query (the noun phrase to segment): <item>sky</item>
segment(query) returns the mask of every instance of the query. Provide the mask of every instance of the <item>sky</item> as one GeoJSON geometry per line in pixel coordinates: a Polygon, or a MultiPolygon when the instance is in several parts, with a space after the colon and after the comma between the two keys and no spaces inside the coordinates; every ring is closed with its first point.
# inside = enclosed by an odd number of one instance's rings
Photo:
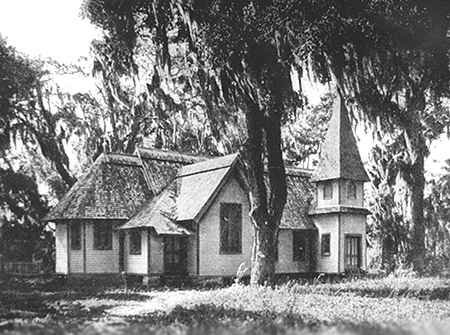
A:
{"type": "Polygon", "coordinates": [[[99,34],[95,27],[80,17],[80,10],[81,0],[0,0],[0,33],[7,38],[8,42],[20,51],[33,56],[51,57],[62,62],[74,62],[81,56],[87,56],[89,52],[90,41],[99,34]]]}
{"type": "MultiPolygon", "coordinates": [[[[86,20],[81,18],[80,13],[81,0],[0,0],[0,34],[7,38],[8,43],[20,51],[34,57],[50,57],[58,61],[66,63],[74,63],[81,57],[88,57],[91,40],[99,36],[100,32],[86,20]]],[[[439,140],[434,142],[431,147],[431,154],[425,163],[428,176],[439,174],[440,169],[446,159],[450,159],[450,141],[443,136],[439,140]]],[[[326,87],[314,83],[306,82],[303,87],[311,103],[318,103],[321,95],[327,91],[326,87]]],[[[59,84],[69,90],[77,90],[81,87],[88,87],[93,83],[85,83],[85,79],[73,77],[69,78],[60,78],[59,84]]],[[[357,134],[360,141],[360,150],[365,157],[370,143],[368,136],[363,134],[357,134]]]]}

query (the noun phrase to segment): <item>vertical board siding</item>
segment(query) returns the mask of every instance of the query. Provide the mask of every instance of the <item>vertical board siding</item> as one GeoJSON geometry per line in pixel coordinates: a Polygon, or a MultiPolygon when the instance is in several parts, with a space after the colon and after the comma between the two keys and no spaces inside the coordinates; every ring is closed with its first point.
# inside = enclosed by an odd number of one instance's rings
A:
{"type": "Polygon", "coordinates": [[[150,275],[158,275],[163,274],[164,269],[163,252],[163,238],[158,236],[153,233],[150,233],[150,260],[151,262],[149,271],[150,275]]]}
{"type": "Polygon", "coordinates": [[[320,181],[317,185],[317,208],[333,206],[335,206],[339,204],[339,181],[337,180],[333,180],[329,182],[332,183],[333,194],[331,199],[324,199],[324,183],[320,181]]]}
{"type": "Polygon", "coordinates": [[[229,182],[223,187],[216,198],[213,203],[199,223],[199,255],[200,253],[199,275],[204,276],[232,276],[236,274],[240,264],[245,263],[246,267],[250,268],[251,253],[253,241],[253,228],[248,215],[249,211],[249,207],[246,195],[235,178],[230,178],[229,182]],[[238,254],[220,254],[220,202],[234,203],[238,203],[242,204],[242,252],[238,254]]]}
{"type": "Polygon", "coordinates": [[[306,261],[293,261],[293,230],[282,229],[279,233],[278,244],[278,260],[276,263],[276,273],[300,273],[309,271],[309,261],[310,257],[309,252],[315,252],[311,250],[306,251],[306,261]]]}
{"type": "Polygon", "coordinates": [[[55,228],[56,229],[55,234],[56,261],[56,265],[55,267],[56,273],[63,274],[68,274],[68,250],[67,239],[68,241],[67,234],[68,230],[67,229],[67,224],[60,223],[56,223],[55,228]]]}
{"type": "Polygon", "coordinates": [[[338,214],[330,214],[326,215],[314,216],[314,223],[318,230],[318,239],[316,251],[317,255],[317,272],[334,273],[338,273],[339,271],[338,265],[339,261],[339,239],[338,214]],[[330,233],[330,256],[322,256],[321,251],[321,235],[330,233]]]}
{"type": "Polygon", "coordinates": [[[125,246],[124,251],[126,260],[125,263],[125,268],[127,273],[136,274],[148,274],[148,235],[147,230],[140,230],[141,244],[141,255],[130,255],[130,231],[126,231],[125,238],[125,246]]]}
{"type": "Polygon", "coordinates": [[[188,275],[196,275],[197,273],[197,234],[195,233],[187,238],[187,271],[188,275]]]}
{"type": "Polygon", "coordinates": [[[86,273],[119,273],[119,241],[118,237],[119,233],[118,231],[113,229],[112,242],[112,250],[94,250],[94,241],[93,237],[94,227],[94,223],[88,222],[86,225],[86,273]]]}
{"type": "Polygon", "coordinates": [[[342,214],[341,225],[341,257],[342,271],[344,270],[345,258],[345,235],[352,234],[361,235],[361,269],[365,270],[367,269],[366,258],[366,223],[366,219],[364,215],[358,215],[342,214]]]}
{"type": "Polygon", "coordinates": [[[84,254],[83,252],[85,240],[83,236],[83,223],[81,222],[71,222],[71,225],[80,225],[81,227],[81,248],[78,250],[72,250],[70,245],[71,241],[71,235],[70,237],[71,232],[70,225],[68,225],[67,229],[67,233],[69,236],[68,241],[69,257],[69,261],[70,273],[83,273],[85,269],[84,268],[84,254]]]}
{"type": "Polygon", "coordinates": [[[356,198],[352,198],[354,199],[348,197],[348,185],[350,181],[348,180],[340,180],[340,205],[346,206],[357,207],[363,207],[364,192],[363,183],[364,182],[354,181],[356,185],[356,198]]]}

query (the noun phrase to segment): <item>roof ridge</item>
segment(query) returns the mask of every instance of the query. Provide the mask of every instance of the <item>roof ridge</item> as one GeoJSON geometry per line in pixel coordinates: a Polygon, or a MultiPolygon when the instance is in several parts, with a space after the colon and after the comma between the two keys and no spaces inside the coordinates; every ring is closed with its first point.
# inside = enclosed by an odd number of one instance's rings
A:
{"type": "Polygon", "coordinates": [[[290,166],[285,166],[286,175],[296,176],[300,176],[311,177],[314,171],[313,169],[299,168],[300,167],[290,166]]]}
{"type": "Polygon", "coordinates": [[[107,153],[103,153],[99,156],[98,160],[101,156],[101,163],[110,164],[124,165],[141,166],[138,156],[134,155],[134,154],[115,152],[109,152],[107,153]]]}
{"type": "Polygon", "coordinates": [[[221,156],[217,156],[206,160],[197,162],[183,166],[178,170],[177,177],[183,177],[213,171],[232,166],[239,156],[238,152],[230,154],[221,156]]]}
{"type": "MultiPolygon", "coordinates": [[[[184,162],[184,159],[200,159],[204,160],[212,158],[214,157],[208,156],[198,154],[181,152],[172,150],[167,150],[154,148],[144,147],[137,147],[136,150],[140,150],[145,155],[149,155],[151,156],[152,154],[157,155],[159,154],[165,156],[169,156],[171,157],[167,160],[173,160],[177,161],[184,162]]],[[[151,157],[157,159],[164,160],[164,159],[157,157],[151,157]]]]}

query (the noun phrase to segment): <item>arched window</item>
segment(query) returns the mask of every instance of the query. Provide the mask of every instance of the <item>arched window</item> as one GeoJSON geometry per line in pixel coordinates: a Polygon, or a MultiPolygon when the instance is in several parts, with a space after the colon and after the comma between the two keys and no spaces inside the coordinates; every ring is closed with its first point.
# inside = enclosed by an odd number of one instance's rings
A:
{"type": "Polygon", "coordinates": [[[348,183],[347,194],[347,198],[350,199],[356,199],[357,195],[357,190],[356,183],[353,181],[349,181],[348,183]]]}

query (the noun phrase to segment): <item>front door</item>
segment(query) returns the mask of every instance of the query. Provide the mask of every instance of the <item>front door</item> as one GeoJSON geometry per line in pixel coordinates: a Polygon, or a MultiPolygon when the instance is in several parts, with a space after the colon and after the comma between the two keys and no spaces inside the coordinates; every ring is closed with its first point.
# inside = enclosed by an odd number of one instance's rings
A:
{"type": "Polygon", "coordinates": [[[165,236],[164,239],[164,273],[167,275],[182,275],[186,273],[186,248],[187,244],[186,241],[186,237],[176,236],[165,236]]]}
{"type": "Polygon", "coordinates": [[[357,235],[345,235],[345,271],[352,271],[359,270],[361,266],[361,236],[357,235]]]}

